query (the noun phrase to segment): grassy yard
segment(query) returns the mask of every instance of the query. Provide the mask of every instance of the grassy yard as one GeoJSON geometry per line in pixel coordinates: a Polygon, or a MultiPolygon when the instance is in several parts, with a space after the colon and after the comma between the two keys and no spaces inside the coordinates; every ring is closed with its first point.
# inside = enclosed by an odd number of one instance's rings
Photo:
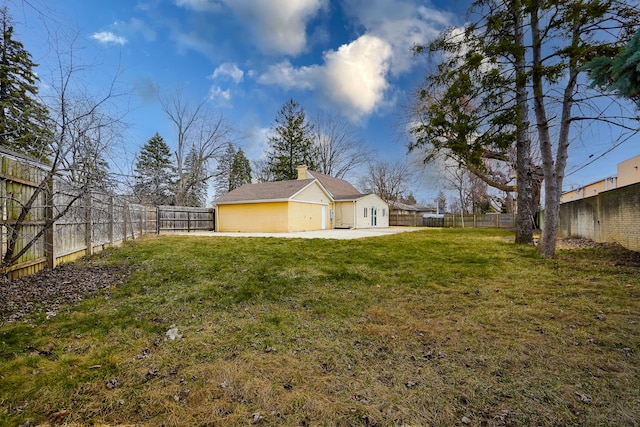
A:
{"type": "Polygon", "coordinates": [[[640,417],[640,268],[619,264],[618,252],[591,248],[562,248],[556,260],[539,259],[533,248],[514,246],[512,233],[498,230],[430,230],[351,241],[262,238],[158,237],[136,241],[90,263],[135,266],[132,274],[122,285],[91,296],[48,319],[43,315],[0,326],[0,425],[37,424],[187,426],[270,425],[311,426],[318,425],[367,426],[433,425],[510,426],[592,425],[639,426],[640,417]]]}

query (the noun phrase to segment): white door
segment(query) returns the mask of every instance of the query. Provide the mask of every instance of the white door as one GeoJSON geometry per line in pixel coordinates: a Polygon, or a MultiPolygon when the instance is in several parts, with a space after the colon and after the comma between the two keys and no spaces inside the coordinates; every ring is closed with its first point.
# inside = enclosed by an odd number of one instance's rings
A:
{"type": "Polygon", "coordinates": [[[371,210],[371,224],[373,227],[377,226],[377,209],[376,207],[372,207],[371,210]]]}
{"type": "Polygon", "coordinates": [[[322,213],[321,224],[322,230],[324,230],[328,227],[326,226],[327,216],[327,207],[328,206],[324,205],[322,207],[322,213]]]}

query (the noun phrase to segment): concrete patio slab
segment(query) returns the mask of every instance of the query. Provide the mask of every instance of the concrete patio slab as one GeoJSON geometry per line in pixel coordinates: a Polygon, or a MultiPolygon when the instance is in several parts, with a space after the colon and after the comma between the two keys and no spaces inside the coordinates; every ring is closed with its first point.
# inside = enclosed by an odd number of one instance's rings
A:
{"type": "Polygon", "coordinates": [[[285,233],[268,233],[228,232],[199,231],[187,232],[171,232],[162,234],[220,237],[225,236],[236,237],[264,237],[287,238],[304,238],[311,239],[316,238],[346,240],[380,236],[407,232],[411,232],[425,229],[418,227],[388,227],[390,228],[350,229],[335,229],[285,233]]]}

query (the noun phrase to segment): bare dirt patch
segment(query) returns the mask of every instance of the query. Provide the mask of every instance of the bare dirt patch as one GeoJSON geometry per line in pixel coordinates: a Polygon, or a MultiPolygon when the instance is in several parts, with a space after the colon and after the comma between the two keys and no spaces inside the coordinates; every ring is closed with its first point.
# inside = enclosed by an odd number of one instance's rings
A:
{"type": "Polygon", "coordinates": [[[577,238],[564,238],[558,240],[557,245],[558,249],[587,248],[597,250],[598,254],[597,260],[603,264],[624,267],[631,267],[640,268],[640,252],[636,252],[625,248],[617,243],[600,243],[589,239],[577,238]]]}
{"type": "Polygon", "coordinates": [[[38,313],[45,313],[47,317],[55,316],[62,305],[81,301],[86,295],[102,290],[107,290],[112,287],[121,284],[130,272],[128,268],[117,266],[105,266],[83,263],[79,264],[66,264],[53,269],[47,269],[32,275],[13,280],[0,279],[0,322],[11,322],[23,319],[27,315],[38,313]]]}

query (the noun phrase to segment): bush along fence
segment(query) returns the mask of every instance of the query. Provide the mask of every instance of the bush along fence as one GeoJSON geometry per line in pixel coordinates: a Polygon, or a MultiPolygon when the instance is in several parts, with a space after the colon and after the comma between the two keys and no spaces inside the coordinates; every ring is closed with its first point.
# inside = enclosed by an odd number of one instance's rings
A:
{"type": "Polygon", "coordinates": [[[159,233],[164,231],[214,230],[214,209],[167,206],[153,207],[130,203],[124,198],[111,195],[98,191],[87,191],[61,177],[50,177],[46,166],[2,151],[0,155],[0,217],[1,273],[10,279],[34,273],[44,268],[53,268],[63,262],[69,262],[140,237],[147,233],[159,233]]]}

